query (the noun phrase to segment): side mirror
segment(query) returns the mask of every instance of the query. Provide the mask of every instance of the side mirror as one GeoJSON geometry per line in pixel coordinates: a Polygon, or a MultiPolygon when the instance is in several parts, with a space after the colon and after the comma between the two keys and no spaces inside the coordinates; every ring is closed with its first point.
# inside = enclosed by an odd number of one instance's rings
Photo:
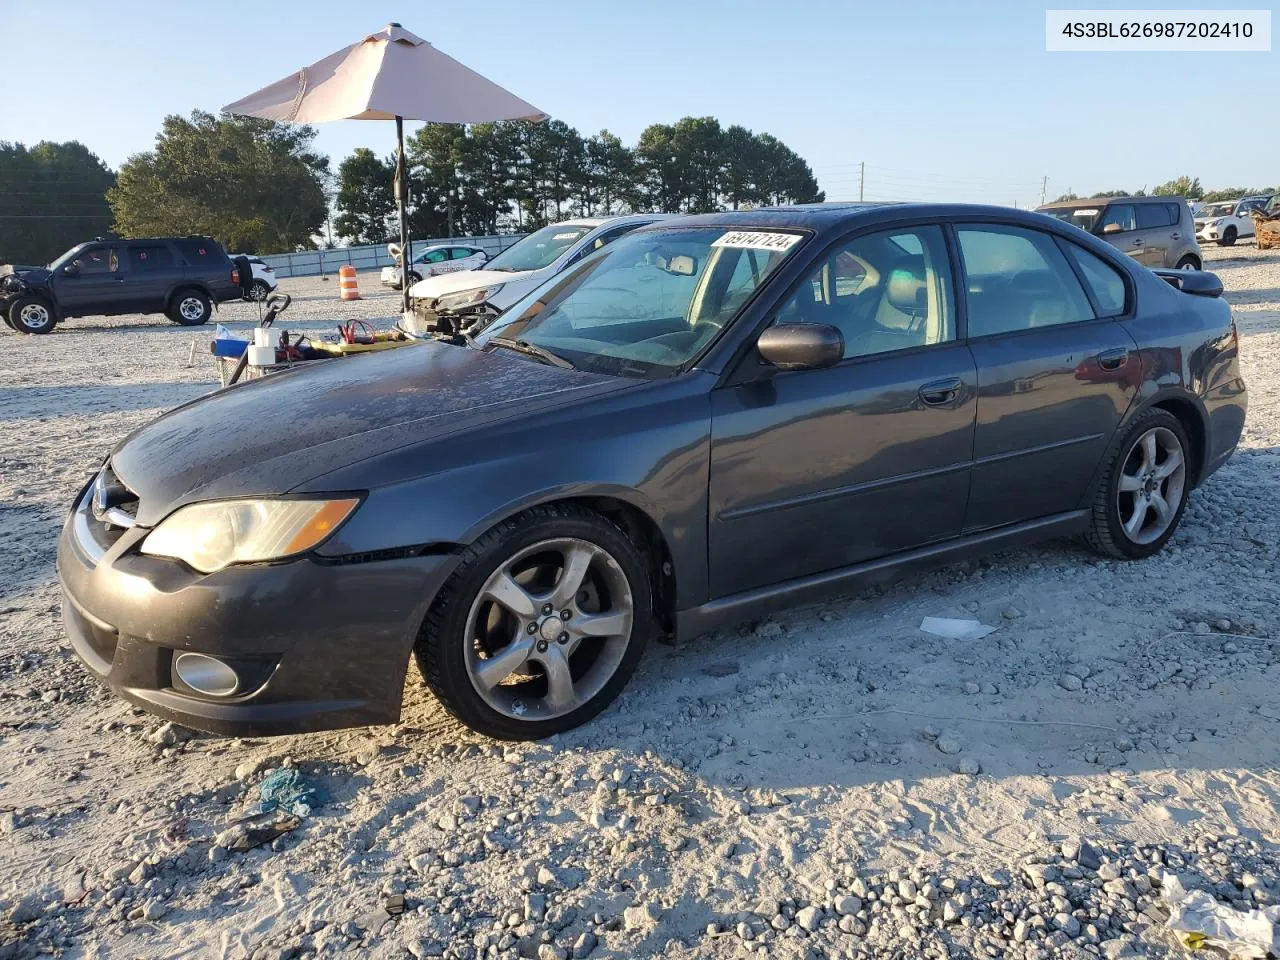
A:
{"type": "Polygon", "coordinates": [[[844,356],[844,341],[841,332],[835,327],[825,324],[794,323],[770,326],[757,339],[757,348],[762,358],[771,365],[783,370],[824,368],[837,364],[844,356]]]}
{"type": "Polygon", "coordinates": [[[78,261],[74,261],[67,264],[61,269],[65,276],[77,276],[80,272],[80,267],[78,261]]]}
{"type": "Polygon", "coordinates": [[[1121,225],[1113,222],[1105,225],[1102,230],[1102,235],[1107,235],[1116,234],[1122,232],[1121,225]]]}

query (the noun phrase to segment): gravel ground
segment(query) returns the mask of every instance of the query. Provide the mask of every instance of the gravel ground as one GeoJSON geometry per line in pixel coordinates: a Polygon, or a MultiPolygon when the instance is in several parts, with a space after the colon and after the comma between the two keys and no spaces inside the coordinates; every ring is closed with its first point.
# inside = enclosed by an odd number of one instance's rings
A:
{"type": "MultiPolygon", "coordinates": [[[[1252,405],[1242,449],[1193,497],[1180,532],[1162,555],[1142,563],[1107,562],[1055,542],[913,576],[892,587],[802,608],[734,630],[653,647],[621,700],[591,725],[541,744],[508,746],[481,739],[452,723],[411,675],[402,725],[276,740],[223,740],[161,725],[103,692],[74,661],[59,623],[53,547],[66,504],[112,443],[166,408],[215,388],[217,378],[200,334],[151,317],[69,321],[50,336],[0,339],[0,957],[293,957],[298,956],[615,958],[1168,956],[1182,949],[1163,926],[1168,873],[1235,906],[1274,904],[1280,896],[1280,576],[1280,256],[1247,246],[1205,251],[1237,312],[1252,405]],[[296,827],[245,853],[243,817],[270,770],[292,766],[326,795],[296,827]],[[924,615],[975,617],[1000,629],[981,641],[943,641],[918,631],[924,615]]],[[[285,280],[296,301],[281,325],[322,333],[342,317],[391,318],[397,301],[362,275],[365,301],[338,306],[335,281],[285,280]]],[[[247,328],[257,307],[233,305],[219,319],[247,328]]]]}

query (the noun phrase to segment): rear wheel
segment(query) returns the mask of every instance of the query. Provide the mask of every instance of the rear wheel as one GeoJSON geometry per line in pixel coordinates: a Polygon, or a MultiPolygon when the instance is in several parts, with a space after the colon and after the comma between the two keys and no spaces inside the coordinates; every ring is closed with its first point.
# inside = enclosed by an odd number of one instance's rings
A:
{"type": "Polygon", "coordinates": [[[537,507],[487,532],[465,552],[462,562],[442,590],[421,631],[414,653],[426,681],[449,713],[474,730],[499,739],[526,740],[549,736],[579,726],[600,712],[617,696],[636,667],[653,624],[648,568],[635,546],[618,527],[591,511],[572,505],[537,507]]]}
{"type": "Polygon", "coordinates": [[[1141,559],[1158,552],[1173,534],[1180,522],[1190,490],[1189,443],[1184,429],[1176,417],[1162,409],[1152,409],[1137,418],[1112,450],[1112,457],[1094,502],[1091,528],[1084,537],[1091,547],[1103,555],[1123,559],[1141,559]]]}
{"type": "Polygon", "coordinates": [[[1220,246],[1231,246],[1235,244],[1238,234],[1237,229],[1233,226],[1226,229],[1218,242],[1220,246]]]}
{"type": "Polygon", "coordinates": [[[1179,260],[1176,265],[1176,269],[1189,270],[1198,270],[1202,267],[1199,259],[1192,255],[1186,255],[1179,260]]]}
{"type": "Polygon", "coordinates": [[[415,271],[411,271],[408,276],[409,278],[409,285],[411,286],[416,283],[421,281],[422,278],[420,274],[415,271]]]}
{"type": "Polygon", "coordinates": [[[21,296],[10,305],[6,319],[8,325],[20,333],[35,334],[46,334],[52,331],[57,321],[54,311],[46,301],[38,297],[30,296],[21,296]]]}
{"type": "Polygon", "coordinates": [[[208,297],[200,290],[193,288],[178,291],[172,298],[168,312],[168,316],[173,322],[186,326],[202,325],[207,321],[211,312],[211,303],[208,297]]]}
{"type": "Polygon", "coordinates": [[[251,283],[250,294],[250,299],[261,302],[265,301],[271,293],[271,286],[265,281],[260,279],[256,279],[251,283]]]}

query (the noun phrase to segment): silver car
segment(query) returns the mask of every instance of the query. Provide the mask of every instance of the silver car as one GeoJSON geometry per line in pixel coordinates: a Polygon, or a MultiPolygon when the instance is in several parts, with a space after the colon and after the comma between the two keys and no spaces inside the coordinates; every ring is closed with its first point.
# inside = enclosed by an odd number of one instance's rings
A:
{"type": "Polygon", "coordinates": [[[1203,261],[1190,208],[1185,200],[1175,197],[1143,196],[1136,197],[1097,198],[1090,200],[1061,201],[1038,207],[1038,211],[1063,221],[1072,223],[1097,236],[1146,266],[1200,270],[1203,261]]]}

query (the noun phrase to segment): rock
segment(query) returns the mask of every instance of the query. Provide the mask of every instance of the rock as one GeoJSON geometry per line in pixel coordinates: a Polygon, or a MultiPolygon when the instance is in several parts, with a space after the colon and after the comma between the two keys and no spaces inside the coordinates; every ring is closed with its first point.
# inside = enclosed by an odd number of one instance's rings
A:
{"type": "Polygon", "coordinates": [[[1076,861],[1081,867],[1090,870],[1097,870],[1101,865],[1101,857],[1097,849],[1086,841],[1081,841],[1076,861]]]}
{"type": "Polygon", "coordinates": [[[1071,938],[1078,936],[1080,932],[1080,923],[1078,919],[1069,913],[1065,912],[1059,912],[1053,918],[1054,926],[1071,938]]]}
{"type": "Polygon", "coordinates": [[[795,917],[797,924],[807,931],[812,932],[818,929],[822,916],[821,910],[817,907],[811,905],[798,910],[795,917]]]}
{"type": "Polygon", "coordinates": [[[253,758],[242,762],[235,767],[234,776],[236,780],[242,781],[251,777],[259,772],[267,766],[269,762],[266,758],[253,758]]]}
{"type": "Polygon", "coordinates": [[[843,917],[856,914],[862,909],[862,901],[858,896],[846,895],[837,898],[834,904],[834,908],[837,914],[843,917]]]}
{"type": "Polygon", "coordinates": [[[908,878],[904,878],[898,882],[897,888],[899,896],[905,901],[909,902],[914,900],[918,892],[915,882],[908,878]]]}
{"type": "Polygon", "coordinates": [[[942,915],[945,923],[955,923],[959,921],[963,915],[963,911],[955,899],[949,899],[944,902],[942,915]]]}
{"type": "Polygon", "coordinates": [[[739,922],[734,930],[736,934],[743,942],[750,942],[753,938],[753,933],[751,927],[745,922],[739,922]]]}
{"type": "Polygon", "coordinates": [[[1058,678],[1058,685],[1065,690],[1073,692],[1080,690],[1083,685],[1081,679],[1072,674],[1064,673],[1058,678]]]}
{"type": "Polygon", "coordinates": [[[1125,960],[1125,958],[1133,958],[1141,955],[1136,940],[1130,937],[1122,937],[1108,940],[1102,942],[1101,949],[1104,956],[1111,960],[1125,960]]]}
{"type": "Polygon", "coordinates": [[[186,742],[194,736],[193,731],[172,722],[167,722],[159,727],[150,737],[152,742],[163,746],[171,746],[186,742]]]}
{"type": "Polygon", "coordinates": [[[981,766],[978,760],[970,757],[966,757],[959,760],[957,764],[956,772],[963,775],[975,776],[981,773],[981,766]]]}
{"type": "Polygon", "coordinates": [[[1019,919],[1015,924],[1012,933],[1014,941],[1018,943],[1024,943],[1028,938],[1030,931],[1029,924],[1024,920],[1019,919]]]}
{"type": "Polygon", "coordinates": [[[548,867],[543,864],[538,870],[536,879],[539,885],[546,887],[554,887],[559,885],[559,879],[556,874],[548,867]]]}
{"type": "Polygon", "coordinates": [[[168,905],[164,900],[158,899],[151,899],[143,907],[143,919],[150,921],[155,921],[160,919],[167,914],[169,909],[168,905]]]}
{"type": "Polygon", "coordinates": [[[963,748],[963,744],[959,738],[953,734],[948,733],[939,736],[936,742],[937,749],[941,752],[948,755],[952,755],[960,753],[963,748]]]}
{"type": "Polygon", "coordinates": [[[839,929],[844,933],[856,935],[863,935],[866,931],[866,927],[855,917],[851,915],[841,916],[839,923],[839,929]]]}
{"type": "Polygon", "coordinates": [[[739,673],[740,667],[738,663],[734,661],[721,661],[707,665],[703,668],[702,673],[710,677],[719,678],[727,677],[739,673]]]}
{"type": "Polygon", "coordinates": [[[653,900],[645,903],[634,905],[625,909],[623,915],[623,923],[626,930],[633,931],[643,931],[655,925],[662,915],[660,907],[653,900]]]}
{"type": "Polygon", "coordinates": [[[1097,869],[1097,877],[1106,883],[1120,878],[1120,873],[1118,867],[1113,863],[1108,862],[1100,865],[1097,869]]]}
{"type": "Polygon", "coordinates": [[[1074,676],[1081,680],[1088,678],[1091,674],[1090,668],[1082,663],[1074,663],[1067,666],[1063,672],[1067,675],[1074,676]]]}
{"type": "Polygon", "coordinates": [[[996,889],[1005,889],[1011,884],[1012,879],[1009,873],[1003,869],[999,869],[982,875],[981,878],[982,882],[996,889]]]}
{"type": "Polygon", "coordinates": [[[572,956],[577,960],[583,960],[588,957],[594,950],[598,944],[598,939],[596,934],[590,931],[586,931],[579,936],[573,945],[572,952],[572,956]]]}
{"type": "Polygon", "coordinates": [[[565,949],[553,943],[542,943],[538,948],[537,956],[538,960],[567,960],[568,954],[565,949]]]}
{"type": "Polygon", "coordinates": [[[964,692],[969,695],[976,695],[980,693],[981,689],[980,684],[970,681],[964,684],[964,692]]]}
{"type": "Polygon", "coordinates": [[[523,902],[523,919],[527,922],[539,923],[544,919],[546,912],[546,898],[544,894],[530,893],[525,896],[523,902]]]}

